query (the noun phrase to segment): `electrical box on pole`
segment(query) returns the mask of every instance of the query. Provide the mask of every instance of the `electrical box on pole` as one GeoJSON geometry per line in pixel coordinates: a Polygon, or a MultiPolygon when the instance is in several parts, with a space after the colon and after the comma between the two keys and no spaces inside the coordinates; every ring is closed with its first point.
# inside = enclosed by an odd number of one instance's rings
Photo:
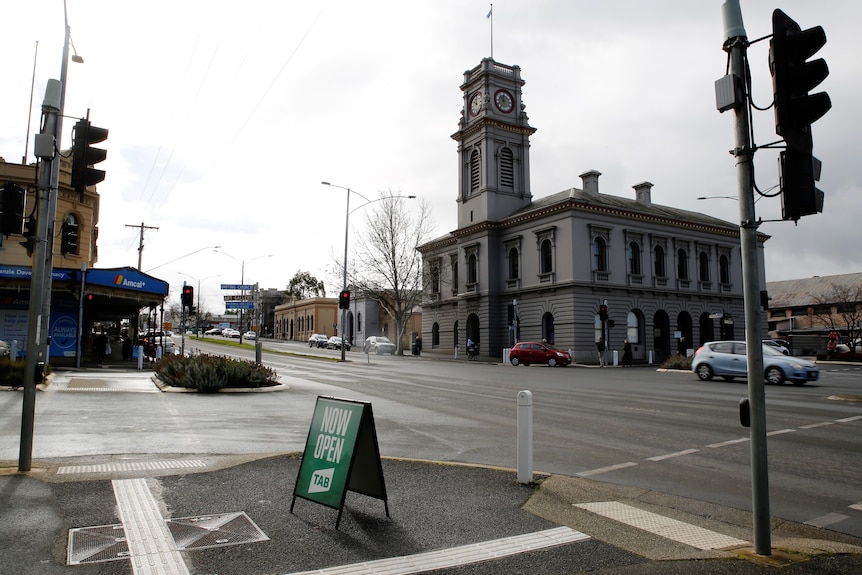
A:
{"type": "Polygon", "coordinates": [[[787,220],[797,220],[803,216],[822,212],[824,195],[814,184],[819,181],[821,164],[813,155],[811,124],[821,118],[831,107],[831,100],[826,92],[809,93],[830,74],[825,59],[808,60],[826,44],[826,36],[822,27],[818,26],[804,30],[782,11],[776,9],[773,13],[773,35],[770,45],[770,70],[773,82],[776,132],[785,140],[786,150],[780,154],[780,183],[782,202],[782,219],[787,220]]]}

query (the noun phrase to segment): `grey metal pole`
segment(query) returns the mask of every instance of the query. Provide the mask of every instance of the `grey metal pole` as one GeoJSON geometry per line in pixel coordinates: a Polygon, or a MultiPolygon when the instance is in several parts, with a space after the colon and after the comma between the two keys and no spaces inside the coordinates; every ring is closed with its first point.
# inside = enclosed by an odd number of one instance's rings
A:
{"type": "MultiPolygon", "coordinates": [[[[348,243],[349,215],[350,215],[349,202],[351,190],[345,187],[347,196],[346,201],[345,232],[343,271],[343,290],[347,290],[347,265],[348,243]]],[[[345,331],[346,327],[346,309],[341,309],[341,324],[340,335],[342,339],[341,350],[341,362],[346,361],[345,349],[347,340],[345,331]]]]}
{"type": "Polygon", "coordinates": [[[77,333],[76,356],[76,368],[81,368],[82,352],[83,326],[83,313],[85,292],[87,268],[87,262],[81,262],[81,283],[79,297],[79,307],[77,333]]]}
{"type": "Polygon", "coordinates": [[[757,254],[757,226],[752,180],[753,174],[752,164],[754,151],[750,141],[750,124],[745,63],[748,44],[738,0],[727,0],[723,6],[724,23],[726,34],[725,50],[731,55],[731,74],[742,88],[745,97],[735,105],[735,148],[731,152],[737,160],[737,179],[739,195],[740,233],[748,371],[747,375],[751,420],[750,434],[751,446],[752,501],[754,552],[766,556],[771,555],[771,545],[765,399],[761,329],[760,293],[757,254]]]}

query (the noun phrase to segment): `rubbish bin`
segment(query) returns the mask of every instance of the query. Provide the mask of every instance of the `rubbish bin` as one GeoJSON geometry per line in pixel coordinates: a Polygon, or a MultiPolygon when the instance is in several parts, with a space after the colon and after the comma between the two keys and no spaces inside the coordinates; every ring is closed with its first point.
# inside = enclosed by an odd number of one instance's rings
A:
{"type": "Polygon", "coordinates": [[[416,342],[415,341],[412,345],[411,352],[412,350],[412,355],[419,355],[419,352],[418,347],[416,342]]]}

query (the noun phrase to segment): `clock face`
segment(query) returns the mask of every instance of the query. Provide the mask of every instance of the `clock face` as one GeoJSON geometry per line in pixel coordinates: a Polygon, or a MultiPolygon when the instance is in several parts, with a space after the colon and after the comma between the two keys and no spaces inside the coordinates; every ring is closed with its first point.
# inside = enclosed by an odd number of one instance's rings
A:
{"type": "Polygon", "coordinates": [[[505,90],[498,90],[495,95],[495,103],[497,107],[501,112],[506,113],[510,112],[513,108],[513,99],[511,95],[505,90]]]}
{"type": "Polygon", "coordinates": [[[470,110],[473,115],[477,115],[481,111],[482,107],[482,93],[478,92],[471,98],[470,110]]]}

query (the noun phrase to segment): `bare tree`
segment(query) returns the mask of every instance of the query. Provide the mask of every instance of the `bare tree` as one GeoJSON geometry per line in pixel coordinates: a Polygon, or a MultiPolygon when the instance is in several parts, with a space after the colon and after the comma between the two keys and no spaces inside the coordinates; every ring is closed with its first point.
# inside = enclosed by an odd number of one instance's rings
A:
{"type": "Polygon", "coordinates": [[[402,353],[402,338],[416,306],[421,303],[423,291],[423,261],[417,247],[428,241],[433,227],[428,204],[419,198],[417,212],[413,215],[407,208],[402,195],[389,190],[381,193],[376,208],[366,216],[367,231],[357,236],[354,252],[355,264],[349,276],[349,283],[357,295],[376,301],[381,308],[392,320],[395,326],[397,353],[402,353]]]}
{"type": "Polygon", "coordinates": [[[830,290],[824,293],[812,294],[815,305],[813,315],[815,321],[828,328],[839,333],[847,333],[847,343],[853,348],[854,344],[862,335],[862,285],[844,285],[833,283],[830,290]]]}

